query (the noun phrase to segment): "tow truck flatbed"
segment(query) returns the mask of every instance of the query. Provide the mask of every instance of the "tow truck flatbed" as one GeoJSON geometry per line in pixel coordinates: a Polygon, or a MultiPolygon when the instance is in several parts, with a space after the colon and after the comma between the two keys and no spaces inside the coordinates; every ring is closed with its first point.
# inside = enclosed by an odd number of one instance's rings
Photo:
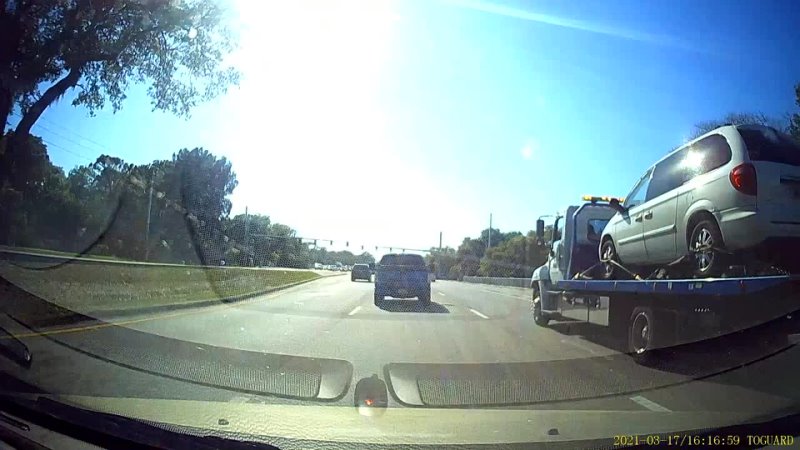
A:
{"type": "Polygon", "coordinates": [[[565,292],[574,295],[586,295],[639,294],[673,294],[677,296],[737,296],[756,293],[791,283],[800,281],[800,275],[779,275],[773,276],[722,278],[660,280],[586,280],[580,279],[560,280],[552,284],[552,290],[565,292]]]}
{"type": "MultiPolygon", "coordinates": [[[[626,341],[627,350],[638,360],[647,360],[657,354],[653,350],[694,342],[750,328],[800,311],[800,275],[772,275],[693,279],[684,278],[607,280],[597,268],[602,268],[598,250],[603,228],[617,212],[607,197],[585,197],[586,204],[568,206],[565,212],[556,214],[547,243],[550,250],[547,261],[533,272],[531,279],[533,319],[538,326],[547,326],[550,321],[580,321],[607,328],[614,334],[626,341]]],[[[540,217],[536,226],[536,237],[545,243],[544,222],[540,217]]]]}

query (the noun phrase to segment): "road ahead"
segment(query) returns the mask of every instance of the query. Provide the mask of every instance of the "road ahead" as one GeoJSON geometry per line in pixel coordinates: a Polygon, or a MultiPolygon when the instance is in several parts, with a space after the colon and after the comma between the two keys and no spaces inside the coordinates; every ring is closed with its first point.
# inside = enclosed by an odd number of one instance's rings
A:
{"type": "Polygon", "coordinates": [[[129,327],[162,336],[239,349],[305,356],[343,359],[374,373],[386,362],[458,362],[465,363],[520,362],[578,358],[610,354],[609,349],[571,337],[531,327],[528,290],[444,281],[432,282],[432,304],[424,309],[416,299],[396,300],[389,298],[377,306],[373,304],[373,284],[363,281],[351,282],[348,276],[335,276],[278,292],[253,301],[207,310],[201,313],[136,323],[129,327]]]}
{"type": "MultiPolygon", "coordinates": [[[[415,300],[388,300],[374,306],[372,282],[352,282],[347,275],[328,277],[244,302],[137,317],[99,317],[117,326],[90,324],[81,329],[37,335],[5,316],[0,325],[21,339],[35,354],[33,367],[7,369],[48,392],[86,395],[197,399],[241,403],[293,402],[289,399],[258,393],[289,387],[281,374],[267,373],[272,365],[291,368],[293,363],[260,354],[287,355],[338,360],[339,367],[352,365],[352,375],[338,381],[340,389],[330,397],[337,404],[352,405],[355,381],[375,375],[386,381],[390,373],[415,373],[420,387],[407,385],[425,405],[454,406],[487,400],[481,395],[495,395],[500,405],[504,395],[517,403],[524,396],[525,408],[548,410],[653,411],[770,411],[793,404],[800,398],[800,387],[785,375],[797,372],[800,360],[796,346],[766,360],[780,348],[752,340],[722,348],[698,347],[651,368],[638,365],[622,352],[606,332],[577,323],[557,323],[543,329],[532,322],[528,289],[444,281],[432,283],[432,304],[425,309],[415,300]],[[271,385],[268,379],[284,381],[271,385]]],[[[390,395],[389,406],[404,404],[390,395]]]]}

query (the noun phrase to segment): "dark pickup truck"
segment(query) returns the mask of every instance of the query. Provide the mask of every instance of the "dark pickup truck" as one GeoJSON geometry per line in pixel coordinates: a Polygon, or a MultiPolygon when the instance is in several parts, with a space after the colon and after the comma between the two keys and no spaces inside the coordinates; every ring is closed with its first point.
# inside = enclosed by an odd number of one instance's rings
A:
{"type": "Polygon", "coordinates": [[[388,254],[383,256],[376,268],[375,277],[374,303],[378,305],[387,296],[395,298],[408,298],[417,297],[422,304],[426,306],[430,304],[431,296],[431,287],[427,267],[422,256],[411,254],[388,254]]]}

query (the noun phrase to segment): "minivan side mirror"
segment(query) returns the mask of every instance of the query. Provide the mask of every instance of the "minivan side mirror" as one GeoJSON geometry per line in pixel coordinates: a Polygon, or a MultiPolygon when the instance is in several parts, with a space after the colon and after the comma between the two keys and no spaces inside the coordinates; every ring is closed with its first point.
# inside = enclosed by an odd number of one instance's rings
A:
{"type": "Polygon", "coordinates": [[[536,221],[536,236],[539,240],[544,238],[544,226],[545,228],[544,222],[541,218],[536,221]]]}
{"type": "Polygon", "coordinates": [[[612,198],[609,202],[609,206],[613,208],[615,210],[620,213],[624,213],[627,209],[622,205],[621,205],[618,199],[614,198],[612,198]]]}

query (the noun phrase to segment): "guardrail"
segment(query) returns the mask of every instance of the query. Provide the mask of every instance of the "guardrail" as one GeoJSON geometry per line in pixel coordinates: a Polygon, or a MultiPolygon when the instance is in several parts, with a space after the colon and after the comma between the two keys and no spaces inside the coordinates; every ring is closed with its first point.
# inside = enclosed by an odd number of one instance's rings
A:
{"type": "Polygon", "coordinates": [[[490,277],[464,276],[463,279],[464,282],[496,285],[518,287],[530,287],[530,278],[512,278],[490,277]]]}
{"type": "Polygon", "coordinates": [[[307,271],[315,271],[315,269],[306,269],[274,267],[218,266],[153,262],[147,262],[94,257],[90,255],[61,255],[37,252],[35,251],[23,251],[6,248],[0,248],[0,260],[9,260],[18,263],[58,265],[67,262],[74,262],[86,264],[94,264],[130,266],[173,267],[204,269],[225,269],[229,268],[255,270],[307,271]]]}

